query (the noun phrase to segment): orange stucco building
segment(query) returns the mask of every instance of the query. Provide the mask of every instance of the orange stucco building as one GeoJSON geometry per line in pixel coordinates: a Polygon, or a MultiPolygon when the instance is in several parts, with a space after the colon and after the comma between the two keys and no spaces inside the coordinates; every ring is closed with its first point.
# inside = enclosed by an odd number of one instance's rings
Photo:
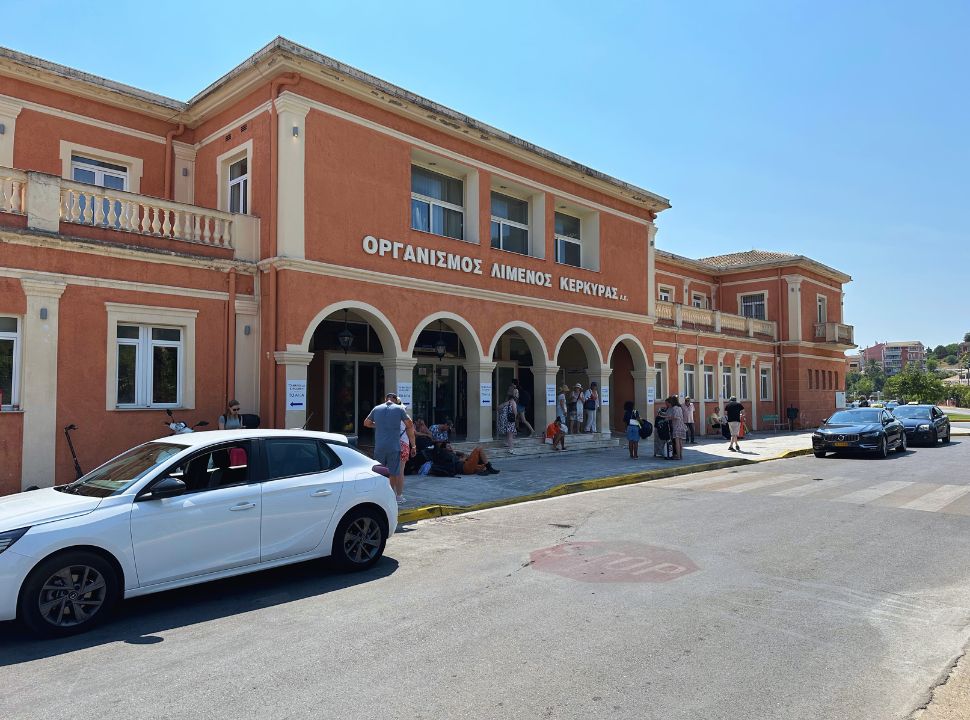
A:
{"type": "Polygon", "coordinates": [[[469,441],[493,438],[496,409],[513,377],[533,393],[527,412],[539,428],[555,417],[555,387],[595,381],[605,390],[597,430],[617,429],[627,399],[651,415],[653,399],[677,393],[698,399],[700,424],[726,396],[739,395],[754,428],[769,426],[792,405],[809,421],[830,411],[844,382],[843,350],[852,346],[852,328],[842,322],[842,288],[849,276],[804,257],[758,251],[695,260],[655,248],[656,216],[670,206],[666,198],[590,169],[280,38],[185,103],[0,48],[0,493],[72,479],[74,470],[62,429],[73,422],[79,458],[86,470],[131,445],[163,434],[166,408],[187,420],[216,420],[231,397],[270,428],[299,426],[353,433],[385,389],[397,389],[429,422],[451,418],[469,441]]]}

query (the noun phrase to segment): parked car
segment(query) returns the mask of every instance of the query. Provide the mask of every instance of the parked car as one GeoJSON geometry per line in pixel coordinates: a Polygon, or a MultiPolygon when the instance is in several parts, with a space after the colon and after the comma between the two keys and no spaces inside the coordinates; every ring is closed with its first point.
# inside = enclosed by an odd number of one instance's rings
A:
{"type": "Polygon", "coordinates": [[[946,414],[937,406],[926,404],[908,404],[898,406],[893,412],[894,416],[902,422],[909,443],[926,443],[935,445],[939,439],[944,443],[950,443],[950,421],[946,414]]]}
{"type": "Polygon", "coordinates": [[[348,445],[345,436],[319,432],[274,430],[234,430],[168,436],[130,449],[72,483],[0,498],[0,620],[19,619],[39,635],[56,636],[85,631],[105,618],[118,600],[330,555],[343,569],[358,570],[376,564],[397,524],[398,505],[381,466],[348,445]]]}
{"type": "Polygon", "coordinates": [[[896,408],[901,404],[895,400],[890,400],[885,403],[884,407],[892,412],[896,408]]]}
{"type": "Polygon", "coordinates": [[[902,423],[884,408],[863,408],[838,410],[821,425],[812,435],[813,450],[816,457],[823,458],[827,452],[841,452],[858,451],[873,452],[884,458],[888,455],[890,448],[903,453],[907,447],[907,438],[902,423]]]}

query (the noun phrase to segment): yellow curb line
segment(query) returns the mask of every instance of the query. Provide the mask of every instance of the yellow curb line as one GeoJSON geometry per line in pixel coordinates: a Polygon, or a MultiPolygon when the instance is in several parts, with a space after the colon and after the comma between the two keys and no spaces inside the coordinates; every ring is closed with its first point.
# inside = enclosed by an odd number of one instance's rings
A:
{"type": "Polygon", "coordinates": [[[728,459],[693,465],[677,466],[562,484],[532,494],[499,499],[468,506],[432,505],[401,511],[398,516],[398,523],[405,524],[428,519],[468,513],[477,511],[566,495],[575,493],[639,483],[663,478],[757,463],[811,454],[812,448],[787,451],[777,456],[755,460],[746,458],[728,459]]]}

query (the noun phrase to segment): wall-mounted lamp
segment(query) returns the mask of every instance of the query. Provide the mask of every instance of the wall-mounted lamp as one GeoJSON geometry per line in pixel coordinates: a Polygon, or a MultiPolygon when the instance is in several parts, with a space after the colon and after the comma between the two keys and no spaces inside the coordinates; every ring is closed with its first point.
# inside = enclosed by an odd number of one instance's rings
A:
{"type": "Polygon", "coordinates": [[[247,336],[251,335],[252,329],[250,325],[245,325],[244,328],[244,335],[247,336]]]}
{"type": "Polygon", "coordinates": [[[0,124],[0,135],[6,134],[5,133],[5,124],[1,123],[0,124]]]}
{"type": "Polygon", "coordinates": [[[293,137],[299,137],[300,132],[298,126],[293,126],[292,129],[292,133],[293,137]]]}
{"type": "Polygon", "coordinates": [[[184,167],[183,167],[181,171],[181,175],[184,177],[188,177],[189,175],[189,169],[184,167]]]}
{"type": "Polygon", "coordinates": [[[48,318],[48,310],[46,307],[42,307],[39,314],[41,320],[47,320],[48,318]]]}
{"type": "Polygon", "coordinates": [[[348,310],[345,309],[344,327],[337,335],[337,340],[340,346],[346,355],[350,348],[351,349],[354,339],[353,333],[349,329],[348,324],[348,310]]]}

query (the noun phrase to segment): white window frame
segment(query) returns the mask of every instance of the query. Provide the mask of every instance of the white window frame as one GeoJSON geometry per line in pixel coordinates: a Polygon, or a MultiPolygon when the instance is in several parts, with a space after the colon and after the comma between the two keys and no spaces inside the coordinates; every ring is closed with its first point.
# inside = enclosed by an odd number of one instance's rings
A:
{"type": "Polygon", "coordinates": [[[654,387],[657,394],[656,401],[663,402],[668,396],[667,360],[657,360],[654,364],[654,387]]]}
{"type": "MultiPolygon", "coordinates": [[[[125,167],[124,171],[112,170],[90,163],[101,159],[94,157],[89,157],[82,155],[72,155],[71,160],[71,179],[76,182],[83,182],[74,178],[74,171],[78,169],[93,173],[95,177],[94,183],[88,183],[102,188],[106,187],[104,183],[105,176],[117,178],[121,179],[123,184],[122,190],[127,192],[129,185],[129,167],[114,162],[110,163],[120,167],[125,167]]],[[[110,190],[117,190],[117,188],[106,188],[110,190]]]]}
{"type": "MultiPolygon", "coordinates": [[[[533,210],[531,201],[527,198],[522,198],[493,188],[490,192],[489,196],[490,200],[490,222],[498,223],[500,227],[499,235],[500,247],[495,249],[499,249],[506,252],[513,252],[517,254],[524,254],[513,250],[509,250],[501,245],[501,226],[506,225],[520,229],[525,230],[526,234],[526,248],[525,255],[532,256],[532,235],[530,227],[533,210]],[[505,197],[526,203],[527,209],[527,223],[523,223],[491,214],[491,200],[494,193],[505,197]]],[[[491,246],[491,237],[488,242],[491,246]]]]}
{"type": "Polygon", "coordinates": [[[568,212],[563,212],[556,210],[554,214],[553,224],[554,236],[554,259],[557,264],[581,268],[585,267],[584,262],[583,245],[582,241],[583,233],[583,218],[578,215],[568,212]],[[555,215],[561,215],[572,218],[578,221],[580,229],[580,238],[578,239],[568,236],[555,233],[555,215]],[[576,245],[579,249],[579,264],[575,266],[570,263],[564,262],[560,255],[560,243],[566,243],[576,245]]]}
{"type": "Polygon", "coordinates": [[[733,386],[734,382],[733,377],[733,371],[731,367],[727,365],[723,365],[721,373],[721,400],[729,400],[732,395],[733,386]]]}
{"type": "Polygon", "coordinates": [[[218,195],[218,208],[225,212],[229,212],[229,197],[230,178],[229,166],[245,158],[247,162],[246,187],[246,202],[247,216],[252,210],[252,184],[251,180],[253,176],[253,141],[250,139],[219,155],[216,159],[216,168],[218,195]]]}
{"type": "Polygon", "coordinates": [[[0,317],[13,319],[17,323],[15,332],[0,332],[0,340],[13,340],[13,346],[11,388],[10,397],[4,397],[2,408],[8,411],[15,407],[19,407],[20,401],[21,343],[21,336],[23,325],[23,317],[18,315],[0,314],[0,317]]]}
{"type": "Polygon", "coordinates": [[[658,300],[664,302],[673,302],[673,298],[675,295],[675,289],[673,286],[664,284],[658,284],[658,300]]]}
{"type": "Polygon", "coordinates": [[[704,293],[692,292],[691,298],[692,306],[696,308],[703,309],[707,309],[708,305],[707,297],[704,293]]]}
{"type": "Polygon", "coordinates": [[[739,401],[749,400],[749,372],[747,367],[738,367],[738,397],[739,401]]]}
{"type": "Polygon", "coordinates": [[[227,171],[227,211],[240,214],[249,214],[249,199],[250,171],[249,160],[247,156],[242,156],[228,164],[227,171]],[[232,168],[235,164],[246,162],[246,172],[235,178],[232,177],[232,168]],[[237,186],[241,188],[239,195],[240,197],[241,208],[233,209],[232,206],[233,190],[237,186]]]}
{"type": "Polygon", "coordinates": [[[739,294],[738,299],[739,315],[744,317],[763,320],[767,320],[767,293],[763,292],[756,292],[739,294]],[[744,299],[749,298],[753,298],[760,295],[760,303],[748,303],[747,306],[754,308],[761,306],[761,315],[753,314],[749,315],[745,313],[746,304],[744,299]]]}
{"type": "Polygon", "coordinates": [[[198,310],[134,305],[106,302],[107,316],[106,409],[110,411],[151,408],[177,408],[191,409],[195,407],[195,328],[198,310]],[[142,342],[143,330],[138,341],[117,338],[118,325],[129,325],[147,328],[148,337],[147,346],[148,357],[152,357],[151,346],[174,346],[175,341],[151,340],[151,327],[166,328],[177,328],[181,330],[179,371],[178,404],[151,404],[150,383],[151,365],[149,360],[146,368],[145,352],[140,352],[141,360],[136,371],[136,380],[138,387],[135,404],[117,404],[118,345],[142,342]],[[142,373],[149,373],[147,378],[141,377],[142,373]]]}
{"type": "Polygon", "coordinates": [[[759,376],[760,388],[759,399],[763,401],[768,401],[772,400],[771,368],[766,366],[761,366],[760,369],[759,376]]]}
{"type": "Polygon", "coordinates": [[[141,158],[117,153],[64,140],[59,140],[59,156],[61,161],[62,179],[73,181],[73,156],[79,156],[123,166],[128,168],[125,190],[129,192],[140,193],[140,184],[143,173],[144,162],[141,158]]]}
{"type": "Polygon", "coordinates": [[[817,300],[816,304],[817,314],[817,321],[819,324],[823,324],[827,323],[827,297],[822,294],[817,294],[817,300]]]}
{"type": "Polygon", "coordinates": [[[715,381],[714,366],[706,364],[702,366],[703,370],[703,377],[704,401],[716,401],[716,386],[715,381]]]}
{"type": "Polygon", "coordinates": [[[175,408],[180,407],[183,383],[184,367],[184,348],[182,340],[184,328],[165,325],[148,325],[120,323],[116,327],[116,357],[119,349],[124,346],[136,347],[135,378],[135,400],[131,403],[122,403],[118,400],[116,408],[175,408]],[[175,402],[165,403],[155,402],[153,381],[154,371],[154,350],[157,347],[175,348],[179,350],[175,402]],[[180,340],[156,340],[152,337],[154,329],[169,330],[178,330],[180,340]],[[120,326],[137,328],[139,335],[138,339],[117,337],[117,330],[120,326]]]}
{"type": "Polygon", "coordinates": [[[409,180],[411,187],[410,199],[429,204],[429,230],[421,230],[414,227],[413,210],[410,203],[408,207],[409,215],[409,226],[411,230],[418,232],[424,232],[440,237],[444,237],[455,240],[466,241],[468,220],[464,204],[460,206],[415,192],[413,188],[413,181],[411,173],[415,167],[427,172],[456,180],[461,183],[463,204],[467,195],[467,183],[464,177],[437,166],[430,168],[412,161],[410,165],[409,180]],[[456,238],[452,236],[434,232],[433,227],[431,206],[437,206],[461,213],[462,219],[462,228],[461,237],[456,238]]]}
{"type": "Polygon", "coordinates": [[[696,398],[695,392],[696,388],[696,366],[693,364],[685,363],[683,367],[684,383],[684,397],[696,398]]]}

